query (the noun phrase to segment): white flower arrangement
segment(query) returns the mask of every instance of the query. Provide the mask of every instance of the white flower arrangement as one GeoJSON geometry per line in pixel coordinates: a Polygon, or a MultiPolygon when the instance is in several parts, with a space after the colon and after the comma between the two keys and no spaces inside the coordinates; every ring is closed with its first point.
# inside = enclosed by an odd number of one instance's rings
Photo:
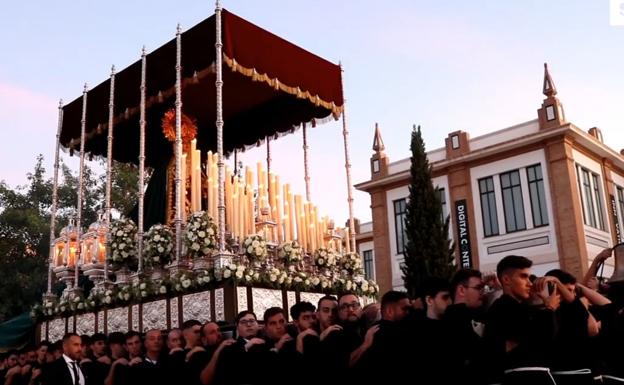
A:
{"type": "Polygon", "coordinates": [[[279,247],[277,252],[278,258],[285,262],[287,264],[294,264],[299,263],[302,259],[302,249],[299,243],[295,240],[282,243],[279,247]]]}
{"type": "Polygon", "coordinates": [[[126,267],[130,267],[136,257],[136,240],[137,226],[130,218],[124,218],[115,221],[111,224],[110,235],[111,263],[117,268],[126,267]]]}
{"type": "Polygon", "coordinates": [[[336,265],[337,257],[336,252],[330,249],[322,248],[318,248],[320,249],[315,250],[313,255],[314,257],[314,263],[317,267],[322,268],[330,268],[336,265]]]}
{"type": "Polygon", "coordinates": [[[197,274],[195,278],[197,285],[200,286],[200,287],[210,283],[213,279],[213,272],[205,270],[201,270],[197,274]]]}
{"type": "Polygon", "coordinates": [[[188,249],[188,255],[194,258],[199,257],[209,256],[212,250],[216,249],[217,226],[212,218],[208,214],[206,211],[199,211],[190,215],[187,221],[186,230],[184,238],[188,249]]]}
{"type": "Polygon", "coordinates": [[[173,232],[169,226],[157,224],[151,227],[146,234],[144,241],[144,249],[143,260],[146,266],[151,267],[160,267],[165,265],[171,261],[171,259],[174,243],[174,237],[173,232]]]}
{"type": "Polygon", "coordinates": [[[343,255],[339,260],[339,264],[341,269],[346,271],[348,274],[353,275],[361,274],[363,265],[361,256],[358,253],[352,252],[343,255]]]}
{"type": "Polygon", "coordinates": [[[133,292],[134,287],[129,285],[127,285],[122,287],[117,291],[116,296],[116,302],[125,303],[130,302],[133,298],[133,292]]]}
{"type": "Polygon", "coordinates": [[[263,261],[268,257],[268,252],[266,242],[263,236],[256,234],[252,235],[249,235],[244,241],[242,246],[245,254],[249,259],[251,261],[256,261],[258,262],[263,261]]]}
{"type": "Polygon", "coordinates": [[[193,277],[188,273],[184,272],[175,277],[171,279],[171,287],[173,291],[180,293],[189,291],[193,287],[194,281],[193,277]]]}

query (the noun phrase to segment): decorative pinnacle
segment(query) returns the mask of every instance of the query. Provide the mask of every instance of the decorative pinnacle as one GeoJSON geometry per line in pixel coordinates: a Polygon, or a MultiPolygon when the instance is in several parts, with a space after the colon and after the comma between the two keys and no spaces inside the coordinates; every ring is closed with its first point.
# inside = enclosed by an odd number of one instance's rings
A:
{"type": "Polygon", "coordinates": [[[59,99],[59,109],[63,107],[63,99],[61,99],[63,98],[59,99]]]}
{"type": "Polygon", "coordinates": [[[111,75],[115,75],[116,69],[115,70],[115,66],[114,63],[111,67],[111,75]]]}
{"type": "Polygon", "coordinates": [[[544,95],[549,97],[557,95],[557,91],[551,76],[548,70],[548,66],[547,63],[544,63],[544,72],[543,93],[544,95]]]}
{"type": "Polygon", "coordinates": [[[84,93],[88,92],[88,84],[85,82],[83,90],[83,94],[84,93]]]}
{"type": "Polygon", "coordinates": [[[182,28],[181,29],[181,24],[179,23],[178,22],[176,30],[176,34],[181,34],[182,28]]]}
{"type": "Polygon", "coordinates": [[[381,135],[378,124],[376,121],[375,126],[375,130],[373,146],[373,150],[376,152],[382,152],[386,149],[385,148],[381,135]]]}
{"type": "Polygon", "coordinates": [[[142,47],[141,54],[142,58],[144,56],[146,56],[146,46],[144,45],[142,47]]]}

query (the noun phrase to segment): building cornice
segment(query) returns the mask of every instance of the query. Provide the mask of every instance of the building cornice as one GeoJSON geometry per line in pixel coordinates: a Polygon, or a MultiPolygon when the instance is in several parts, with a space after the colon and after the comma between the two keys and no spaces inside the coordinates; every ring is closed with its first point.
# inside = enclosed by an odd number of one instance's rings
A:
{"type": "MultiPolygon", "coordinates": [[[[501,153],[505,153],[511,150],[561,136],[569,135],[573,137],[575,142],[594,152],[598,155],[611,161],[613,165],[624,171],[624,159],[621,155],[597,140],[587,133],[570,123],[568,123],[558,128],[541,131],[489,146],[452,159],[433,162],[431,164],[433,172],[472,162],[501,153]]],[[[409,168],[397,173],[391,174],[379,179],[366,181],[355,185],[356,189],[367,192],[389,185],[397,183],[403,180],[409,180],[410,172],[409,168]]],[[[403,161],[399,159],[396,163],[403,161]]]]}

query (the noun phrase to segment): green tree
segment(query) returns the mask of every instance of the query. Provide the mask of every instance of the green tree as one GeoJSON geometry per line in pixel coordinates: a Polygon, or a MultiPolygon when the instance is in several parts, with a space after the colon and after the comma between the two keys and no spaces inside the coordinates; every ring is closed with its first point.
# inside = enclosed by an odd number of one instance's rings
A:
{"type": "Polygon", "coordinates": [[[409,189],[409,197],[406,203],[406,211],[405,228],[407,240],[404,255],[404,264],[402,268],[404,283],[410,295],[415,296],[420,295],[423,285],[429,277],[435,277],[450,279],[455,270],[454,246],[448,236],[449,226],[449,217],[443,219],[441,202],[437,189],[433,186],[431,178],[431,167],[429,163],[421,133],[420,126],[412,131],[410,148],[412,153],[410,170],[411,178],[409,189]]]}

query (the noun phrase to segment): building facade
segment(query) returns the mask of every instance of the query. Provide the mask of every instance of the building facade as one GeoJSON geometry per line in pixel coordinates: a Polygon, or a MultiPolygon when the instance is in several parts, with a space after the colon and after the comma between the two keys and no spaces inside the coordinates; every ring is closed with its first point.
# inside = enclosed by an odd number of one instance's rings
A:
{"type": "MultiPolygon", "coordinates": [[[[624,216],[624,155],[606,146],[597,127],[585,131],[567,121],[550,74],[545,66],[543,89],[545,97],[535,119],[474,138],[464,131],[451,132],[445,140],[445,147],[427,152],[432,169],[432,182],[438,189],[443,206],[443,214],[450,216],[450,231],[456,247],[458,265],[493,272],[499,260],[508,254],[524,255],[534,262],[533,273],[540,275],[554,268],[562,268],[580,277],[586,271],[594,256],[603,249],[620,242],[624,216]]],[[[403,224],[410,180],[410,158],[390,163],[386,154],[380,130],[376,125],[370,166],[371,180],[357,184],[355,188],[369,193],[371,198],[372,228],[359,234],[358,249],[362,255],[369,255],[374,265],[374,276],[382,290],[402,289],[401,266],[406,239],[403,224]]],[[[604,276],[610,276],[613,260],[608,260],[604,270],[604,276]]]]}

